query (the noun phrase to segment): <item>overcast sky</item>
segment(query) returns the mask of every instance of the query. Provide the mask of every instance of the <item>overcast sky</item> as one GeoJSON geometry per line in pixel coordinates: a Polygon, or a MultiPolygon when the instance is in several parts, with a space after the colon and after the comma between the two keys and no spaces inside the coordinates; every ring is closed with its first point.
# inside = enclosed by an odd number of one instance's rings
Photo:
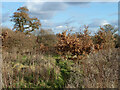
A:
{"type": "Polygon", "coordinates": [[[76,32],[80,30],[81,27],[82,29],[84,25],[88,25],[89,26],[89,30],[93,32],[93,33],[96,32],[99,27],[99,26],[107,24],[111,24],[115,26],[116,28],[118,25],[118,3],[116,2],[106,2],[108,3],[102,2],[104,3],[100,2],[2,2],[2,26],[5,26],[11,28],[13,27],[14,23],[10,22],[10,18],[17,9],[22,6],[27,6],[27,7],[30,11],[30,16],[34,16],[40,19],[40,20],[42,24],[42,28],[52,29],[55,33],[58,33],[68,28],[72,28],[74,32],[76,32]]]}

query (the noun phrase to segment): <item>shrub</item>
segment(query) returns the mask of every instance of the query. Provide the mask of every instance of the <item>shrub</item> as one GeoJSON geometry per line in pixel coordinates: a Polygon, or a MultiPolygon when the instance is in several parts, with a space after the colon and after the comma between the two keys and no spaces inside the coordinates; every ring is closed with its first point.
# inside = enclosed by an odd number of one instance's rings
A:
{"type": "Polygon", "coordinates": [[[84,79],[84,87],[87,88],[118,88],[119,84],[118,82],[120,81],[118,81],[119,75],[118,77],[119,73],[119,62],[120,56],[119,58],[120,49],[110,49],[106,50],[102,50],[97,53],[93,54],[90,55],[89,58],[86,59],[82,61],[83,65],[84,79]]]}
{"type": "Polygon", "coordinates": [[[55,33],[52,33],[52,31],[48,29],[48,30],[41,29],[41,30],[37,36],[38,50],[41,50],[39,51],[43,52],[47,54],[56,54],[55,49],[55,47],[54,47],[57,41],[57,36],[53,34],[55,33]]]}
{"type": "Polygon", "coordinates": [[[100,29],[96,35],[95,33],[94,40],[94,46],[96,50],[104,49],[115,48],[115,39],[111,31],[110,30],[106,32],[104,28],[100,27],[100,29]]]}
{"type": "Polygon", "coordinates": [[[76,60],[75,59],[77,60],[81,59],[92,51],[92,48],[91,48],[93,45],[92,40],[88,32],[88,28],[85,28],[85,30],[83,34],[81,33],[78,35],[75,34],[71,35],[70,33],[66,34],[67,31],[66,31],[61,34],[59,34],[59,37],[58,42],[56,46],[56,49],[58,53],[68,59],[70,56],[70,59],[76,60]]]}
{"type": "Polygon", "coordinates": [[[11,49],[18,48],[19,52],[20,50],[23,51],[25,49],[30,49],[28,50],[32,49],[31,50],[36,46],[36,37],[31,34],[32,35],[26,35],[22,32],[15,32],[9,29],[3,28],[2,29],[3,33],[6,32],[8,32],[8,38],[3,41],[5,42],[2,42],[3,48],[3,50],[6,50],[10,52],[13,50],[11,49]]]}

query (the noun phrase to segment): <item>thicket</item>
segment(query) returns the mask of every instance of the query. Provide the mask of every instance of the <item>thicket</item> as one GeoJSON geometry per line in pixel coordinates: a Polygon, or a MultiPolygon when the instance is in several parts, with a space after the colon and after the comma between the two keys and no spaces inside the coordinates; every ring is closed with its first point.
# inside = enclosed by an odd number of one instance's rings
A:
{"type": "Polygon", "coordinates": [[[114,47],[116,46],[115,43],[117,40],[114,35],[113,35],[111,31],[107,31],[103,28],[101,26],[99,30],[94,36],[90,36],[90,33],[88,31],[88,27],[85,27],[84,33],[71,34],[68,31],[68,34],[66,34],[67,31],[62,32],[64,33],[58,34],[58,41],[56,46],[56,50],[58,53],[59,54],[65,58],[75,60],[73,61],[79,60],[84,58],[88,55],[90,54],[88,53],[93,53],[98,51],[102,49],[116,48],[114,47]]]}
{"type": "MultiPolygon", "coordinates": [[[[3,31],[8,32],[8,36],[3,42],[3,74],[3,78],[4,88],[9,88],[13,87],[24,88],[38,87],[49,88],[55,87],[56,88],[60,88],[64,87],[68,88],[72,88],[93,87],[91,88],[100,87],[100,88],[107,87],[116,87],[118,86],[117,79],[118,71],[117,73],[119,63],[118,61],[119,55],[118,53],[119,49],[114,49],[115,47],[115,42],[116,42],[113,36],[110,32],[106,32],[101,28],[95,36],[90,36],[87,28],[86,27],[84,33],[75,34],[71,34],[66,31],[61,34],[57,35],[51,34],[43,34],[43,33],[37,36],[30,34],[32,35],[26,35],[25,33],[19,32],[15,32],[11,30],[7,29],[3,29],[3,31]],[[46,57],[44,54],[42,55],[35,50],[37,50],[42,53],[42,52],[37,46],[41,47],[41,48],[44,52],[48,51],[44,50],[42,46],[40,46],[42,43],[45,48],[48,47],[52,47],[60,52],[57,56],[53,55],[53,57],[46,57]],[[103,74],[102,79],[105,80],[105,83],[99,80],[100,76],[101,78],[101,73],[103,73],[106,72],[106,74],[103,74]],[[22,53],[18,53],[18,51],[20,52],[27,49],[29,49],[28,54],[26,53],[20,54],[22,53]],[[96,68],[98,70],[94,75],[94,71],[92,67],[96,68]],[[96,76],[97,78],[96,80],[92,79],[93,77],[93,73],[95,78],[96,76]],[[60,55],[66,57],[66,59],[58,56],[60,55]],[[111,79],[109,75],[113,75],[113,79],[111,79]],[[78,63],[73,63],[73,61],[78,61],[78,63]],[[109,70],[112,69],[112,71],[106,71],[109,70]],[[113,64],[113,67],[110,66],[113,64]],[[47,40],[47,42],[43,41],[47,40]],[[56,44],[55,48],[54,44],[56,44]],[[106,40],[108,39],[109,41],[106,40]],[[5,49],[6,46],[6,51],[5,49]],[[102,48],[97,48],[100,47],[102,48]],[[112,60],[114,61],[109,61],[112,60]],[[103,65],[102,67],[100,66],[103,65]],[[95,81],[96,83],[93,82],[95,81]],[[98,83],[97,85],[95,84],[98,83]]],[[[52,50],[51,53],[53,52],[52,50]]]]}
{"type": "Polygon", "coordinates": [[[55,47],[56,42],[57,44],[57,37],[53,32],[52,30],[48,29],[49,30],[41,29],[39,33],[38,32],[37,37],[38,49],[44,53],[49,54],[56,54],[55,47]]]}
{"type": "Polygon", "coordinates": [[[98,53],[90,54],[88,58],[84,60],[83,60],[82,64],[83,63],[82,67],[84,74],[83,72],[84,76],[84,80],[83,78],[84,83],[84,85],[83,83],[84,87],[89,88],[118,88],[120,87],[119,80],[119,71],[120,61],[119,63],[120,57],[120,49],[118,48],[114,49],[116,48],[111,48],[104,50],[100,50],[98,53]]]}
{"type": "Polygon", "coordinates": [[[85,58],[89,53],[93,53],[98,51],[102,49],[115,48],[115,47],[118,48],[120,44],[119,39],[120,36],[116,34],[112,34],[112,32],[110,31],[105,32],[107,31],[103,28],[101,26],[97,33],[93,36],[91,36],[89,32],[88,28],[87,26],[82,34],[82,32],[75,34],[77,33],[71,34],[70,32],[64,31],[63,33],[56,35],[53,33],[49,33],[53,31],[49,30],[47,30],[41,29],[39,34],[36,36],[31,33],[32,34],[27,35],[23,32],[15,32],[7,28],[3,28],[2,31],[3,31],[1,37],[2,35],[2,45],[4,49],[2,50],[6,50],[10,52],[13,48],[17,48],[19,52],[21,52],[25,50],[29,52],[34,50],[34,52],[46,53],[47,52],[49,54],[57,54],[57,53],[67,59],[71,59],[75,61],[85,58]]]}
{"type": "Polygon", "coordinates": [[[36,36],[35,35],[31,33],[31,35],[29,32],[29,35],[27,35],[23,32],[18,32],[20,31],[16,32],[11,30],[7,28],[2,28],[2,36],[1,34],[2,38],[1,37],[2,41],[2,47],[4,51],[11,52],[14,50],[12,49],[17,49],[18,53],[29,52],[27,53],[32,52],[40,53],[49,54],[56,54],[55,48],[54,45],[56,44],[57,40],[57,36],[52,33],[52,34],[47,32],[50,32],[47,30],[40,30],[42,31],[46,31],[44,35],[43,32],[41,35],[41,33],[36,36]],[[6,36],[3,34],[7,32],[6,36]]]}
{"type": "Polygon", "coordinates": [[[36,37],[35,36],[31,34],[32,35],[25,35],[25,33],[21,32],[15,32],[7,28],[2,28],[2,32],[4,33],[5,32],[9,33],[7,34],[7,38],[2,42],[3,50],[6,50],[7,52],[11,52],[12,50],[16,48],[18,51],[19,52],[23,52],[24,50],[28,51],[26,50],[30,51],[34,50],[33,49],[36,45],[36,37]]]}

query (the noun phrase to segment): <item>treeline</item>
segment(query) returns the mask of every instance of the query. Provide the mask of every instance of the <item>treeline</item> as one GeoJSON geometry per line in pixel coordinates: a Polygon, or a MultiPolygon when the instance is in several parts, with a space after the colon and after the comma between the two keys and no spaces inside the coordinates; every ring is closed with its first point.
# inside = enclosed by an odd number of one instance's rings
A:
{"type": "MultiPolygon", "coordinates": [[[[102,49],[114,48],[118,48],[120,45],[120,41],[119,43],[120,36],[117,34],[111,32],[113,31],[109,30],[106,30],[106,27],[108,27],[108,25],[106,25],[102,27],[101,26],[97,33],[93,36],[90,35],[89,29],[87,26],[84,30],[84,32],[74,33],[75,34],[68,32],[70,33],[66,34],[67,31],[61,32],[63,33],[58,34],[50,33],[52,32],[51,30],[47,30],[41,29],[39,33],[37,33],[37,36],[31,33],[32,34],[27,35],[23,32],[16,32],[9,29],[5,29],[5,28],[2,29],[3,33],[2,32],[3,40],[3,44],[2,42],[3,48],[6,48],[6,50],[10,51],[14,48],[16,47],[17,48],[19,52],[21,51],[28,50],[29,52],[33,52],[31,51],[36,50],[38,53],[57,54],[64,56],[64,58],[68,58],[75,59],[71,57],[76,57],[76,59],[77,59],[81,59],[82,57],[87,55],[90,53],[96,52],[102,49]]],[[[109,25],[109,27],[114,27],[110,25],[109,25]]]]}

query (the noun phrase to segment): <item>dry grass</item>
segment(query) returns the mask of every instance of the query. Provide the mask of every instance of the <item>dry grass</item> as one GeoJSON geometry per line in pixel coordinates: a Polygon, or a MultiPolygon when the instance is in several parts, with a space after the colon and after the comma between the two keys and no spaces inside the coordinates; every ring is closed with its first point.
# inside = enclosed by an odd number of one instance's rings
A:
{"type": "Polygon", "coordinates": [[[49,80],[53,81],[55,77],[57,80],[59,73],[60,75],[60,70],[58,66],[56,66],[55,62],[57,62],[53,58],[49,56],[50,57],[46,57],[40,54],[38,56],[37,54],[31,55],[23,55],[14,53],[10,54],[12,53],[3,52],[3,69],[2,67],[3,81],[4,85],[2,86],[5,88],[9,87],[14,88],[29,87],[33,87],[37,86],[42,87],[48,87],[45,85],[41,85],[45,82],[43,81],[48,82],[49,80]],[[58,75],[54,76],[54,73],[58,75]]]}

